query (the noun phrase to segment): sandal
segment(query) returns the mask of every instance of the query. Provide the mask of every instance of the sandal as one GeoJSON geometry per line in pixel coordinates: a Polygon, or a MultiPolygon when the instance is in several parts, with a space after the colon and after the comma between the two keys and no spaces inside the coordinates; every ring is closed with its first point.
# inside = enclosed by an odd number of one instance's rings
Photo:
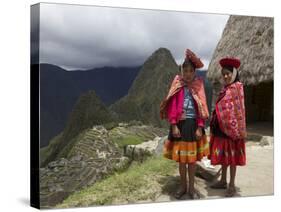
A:
{"type": "Polygon", "coordinates": [[[190,192],[188,193],[191,200],[192,199],[200,199],[201,197],[201,195],[196,191],[192,192],[190,192]]]}
{"type": "Polygon", "coordinates": [[[181,189],[175,193],[175,197],[176,199],[180,199],[185,193],[186,195],[186,190],[183,190],[181,189]]]}
{"type": "Polygon", "coordinates": [[[224,196],[228,197],[232,197],[236,194],[236,190],[235,186],[230,186],[227,190],[226,195],[224,196]]]}
{"type": "Polygon", "coordinates": [[[216,189],[226,189],[227,188],[227,184],[228,183],[219,181],[215,183],[210,186],[211,188],[216,189]]]}

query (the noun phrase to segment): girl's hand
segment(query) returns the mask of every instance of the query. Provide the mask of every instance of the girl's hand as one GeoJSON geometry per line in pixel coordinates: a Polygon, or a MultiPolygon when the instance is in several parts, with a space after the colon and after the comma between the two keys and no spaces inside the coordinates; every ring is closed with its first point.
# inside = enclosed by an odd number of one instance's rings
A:
{"type": "Polygon", "coordinates": [[[202,128],[200,127],[198,127],[195,133],[197,140],[200,140],[202,137],[203,133],[202,132],[202,128]]]}
{"type": "Polygon", "coordinates": [[[178,125],[172,125],[172,133],[174,137],[181,137],[180,131],[179,130],[177,126],[178,125]]]}

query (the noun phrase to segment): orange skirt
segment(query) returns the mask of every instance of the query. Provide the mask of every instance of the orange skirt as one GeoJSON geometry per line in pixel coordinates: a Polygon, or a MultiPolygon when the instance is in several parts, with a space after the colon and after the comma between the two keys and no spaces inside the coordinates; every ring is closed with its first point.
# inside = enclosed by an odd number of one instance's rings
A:
{"type": "Polygon", "coordinates": [[[189,142],[183,141],[170,141],[169,139],[165,140],[163,147],[163,155],[165,158],[173,160],[177,162],[184,163],[193,163],[197,161],[199,161],[205,156],[209,156],[210,152],[209,148],[209,144],[207,140],[207,136],[203,135],[201,139],[198,141],[187,141],[189,142]]]}

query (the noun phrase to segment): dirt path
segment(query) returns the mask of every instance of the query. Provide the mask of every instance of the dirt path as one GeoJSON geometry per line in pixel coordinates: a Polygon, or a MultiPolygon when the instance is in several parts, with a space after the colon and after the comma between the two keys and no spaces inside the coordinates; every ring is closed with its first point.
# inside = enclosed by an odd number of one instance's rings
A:
{"type": "MultiPolygon", "coordinates": [[[[238,191],[236,196],[249,196],[268,195],[272,195],[274,191],[273,178],[274,174],[273,151],[273,147],[272,145],[261,147],[260,145],[249,142],[247,145],[247,165],[244,167],[238,167],[237,172],[236,183],[237,191],[238,191]]],[[[176,200],[173,196],[173,194],[180,184],[180,180],[178,170],[175,170],[175,174],[171,176],[169,182],[165,186],[162,193],[158,196],[155,202],[170,201],[176,200]]],[[[195,185],[197,189],[201,194],[202,198],[212,199],[213,198],[220,198],[224,197],[225,190],[216,190],[209,187],[211,183],[204,180],[200,178],[196,177],[195,185]]],[[[188,195],[185,195],[180,199],[185,200],[189,199],[188,195]]]]}

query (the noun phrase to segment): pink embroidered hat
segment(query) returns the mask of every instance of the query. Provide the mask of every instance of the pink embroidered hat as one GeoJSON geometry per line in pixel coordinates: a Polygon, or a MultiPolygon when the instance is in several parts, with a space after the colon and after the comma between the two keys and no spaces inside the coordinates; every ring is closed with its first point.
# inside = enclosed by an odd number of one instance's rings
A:
{"type": "Polygon", "coordinates": [[[200,59],[200,58],[196,56],[196,54],[189,49],[186,49],[185,54],[185,60],[189,60],[194,64],[195,68],[202,68],[204,65],[200,59]]]}

